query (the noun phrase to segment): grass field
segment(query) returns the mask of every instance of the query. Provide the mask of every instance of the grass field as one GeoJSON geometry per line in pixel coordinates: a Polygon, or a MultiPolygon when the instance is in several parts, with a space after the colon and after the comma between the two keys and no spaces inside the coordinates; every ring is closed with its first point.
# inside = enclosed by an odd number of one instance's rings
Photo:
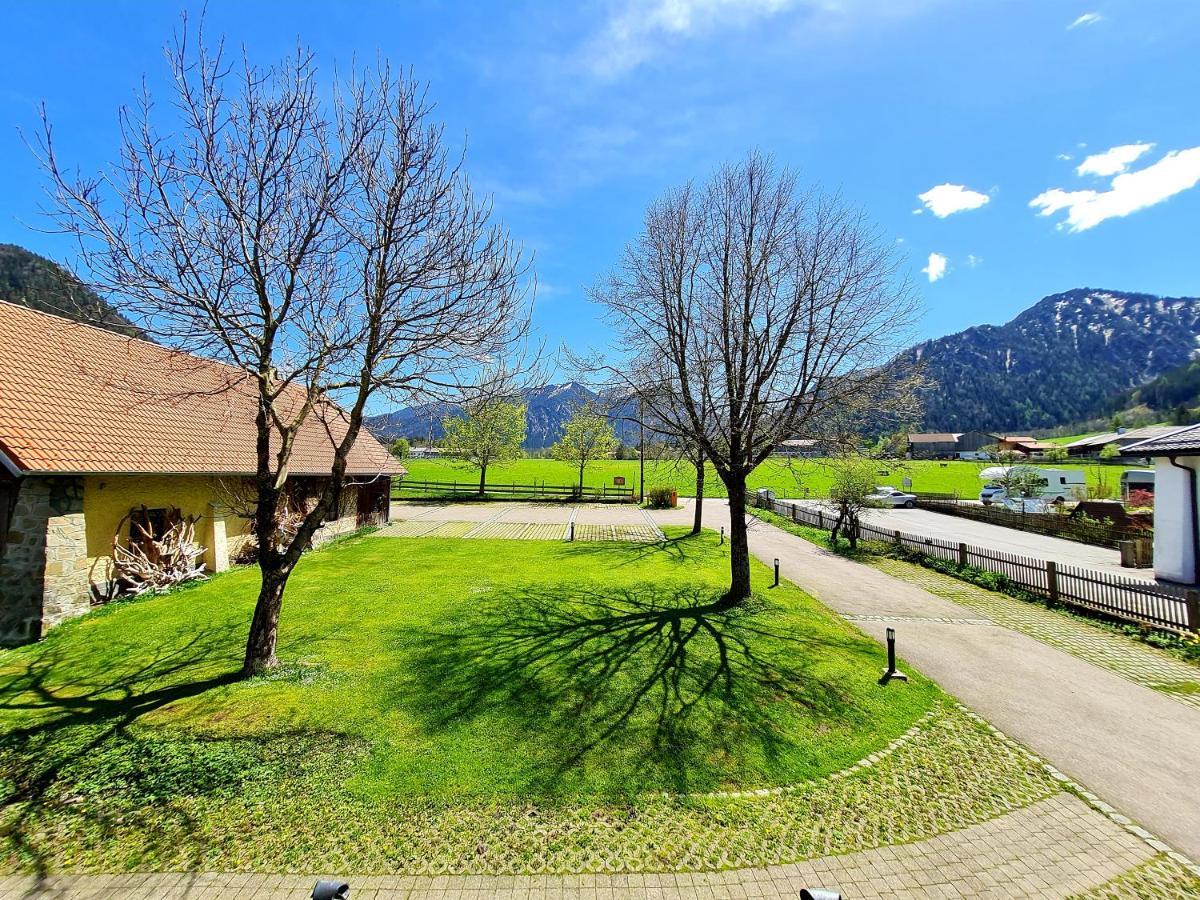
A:
{"type": "MultiPolygon", "coordinates": [[[[755,562],[755,599],[732,611],[715,605],[728,576],[728,550],[711,533],[686,538],[680,529],[665,545],[581,544],[361,537],[304,557],[289,586],[281,626],[281,670],[249,681],[235,680],[257,581],[256,569],[237,570],[167,596],[118,604],[61,626],[39,644],[0,653],[0,852],[10,869],[36,867],[42,856],[126,869],[151,856],[188,851],[257,853],[245,834],[261,829],[283,836],[311,829],[287,816],[329,816],[329,840],[383,842],[390,812],[360,835],[336,834],[355,804],[545,802],[773,786],[817,777],[857,761],[904,732],[943,695],[923,677],[885,689],[876,684],[883,650],[790,584],[771,590],[769,570],[755,562]]],[[[239,865],[222,857],[172,865],[239,865]]]]}
{"type": "MultiPolygon", "coordinates": [[[[909,477],[915,491],[957,493],[963,497],[977,497],[983,484],[978,475],[986,464],[967,461],[888,460],[878,462],[877,473],[879,483],[901,488],[903,477],[909,477]]],[[[781,497],[827,496],[832,475],[828,462],[818,459],[773,459],[767,461],[752,473],[749,483],[751,489],[771,488],[781,497]]],[[[557,485],[570,485],[577,481],[577,469],[569,463],[550,459],[522,459],[489,468],[489,484],[544,482],[557,485]]],[[[410,459],[403,462],[413,480],[448,481],[478,484],[478,471],[455,461],[410,459]]],[[[681,496],[693,496],[695,492],[694,470],[690,466],[648,461],[646,467],[646,487],[673,486],[681,496]]],[[[638,460],[605,460],[589,465],[584,482],[591,486],[612,485],[614,476],[624,476],[627,486],[636,489],[639,475],[638,460]]],[[[1094,485],[1103,477],[1115,489],[1119,480],[1120,467],[1109,465],[1065,465],[1061,468],[1083,470],[1090,485],[1094,485]]],[[[724,487],[710,466],[706,477],[705,496],[725,497],[724,487]]],[[[395,496],[406,496],[412,492],[397,491],[395,496]]]]}

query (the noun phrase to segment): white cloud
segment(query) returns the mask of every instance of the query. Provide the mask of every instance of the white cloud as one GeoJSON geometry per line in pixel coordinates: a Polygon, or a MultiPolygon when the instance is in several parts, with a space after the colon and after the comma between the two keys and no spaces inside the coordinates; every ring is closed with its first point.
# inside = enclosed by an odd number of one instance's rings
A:
{"type": "Polygon", "coordinates": [[[1047,190],[1031,200],[1029,206],[1039,210],[1040,216],[1049,216],[1062,210],[1067,210],[1067,218],[1057,226],[1074,232],[1087,230],[1110,218],[1122,217],[1157,204],[1200,183],[1200,146],[1178,151],[1171,151],[1158,161],[1139,170],[1120,174],[1112,179],[1109,189],[1104,191],[1088,190],[1069,191],[1059,188],[1047,190]]]}
{"type": "Polygon", "coordinates": [[[1059,153],[1056,158],[1061,161],[1070,161],[1073,157],[1069,154],[1063,153],[1059,153]]]}
{"type": "Polygon", "coordinates": [[[975,268],[983,263],[983,258],[974,254],[968,254],[966,261],[968,267],[975,268]]]}
{"type": "Polygon", "coordinates": [[[796,0],[625,0],[622,8],[610,17],[604,30],[593,43],[591,53],[594,69],[601,75],[616,75],[634,68],[653,56],[662,42],[709,32],[719,28],[744,26],[755,20],[772,16],[793,5],[796,0]]]}
{"type": "Polygon", "coordinates": [[[1102,153],[1087,156],[1076,169],[1077,174],[1107,177],[1116,175],[1127,170],[1131,164],[1155,146],[1151,143],[1135,143],[1116,146],[1102,153]]]}
{"type": "Polygon", "coordinates": [[[806,34],[829,34],[862,24],[875,28],[882,23],[907,17],[939,4],[945,0],[605,0],[609,13],[601,28],[578,50],[583,62],[596,75],[611,78],[621,75],[653,59],[672,46],[687,40],[717,34],[724,36],[788,12],[805,16],[806,34]]]}
{"type": "Polygon", "coordinates": [[[937,281],[944,277],[947,267],[947,256],[934,252],[929,254],[927,266],[920,270],[928,276],[928,280],[932,283],[937,281]]]}
{"type": "Polygon", "coordinates": [[[1098,13],[1090,12],[1080,15],[1080,16],[1067,26],[1067,30],[1072,30],[1079,27],[1088,26],[1098,23],[1104,18],[1098,13]]]}
{"type": "Polygon", "coordinates": [[[935,186],[917,197],[937,218],[944,218],[955,213],[979,208],[988,203],[990,199],[988,195],[969,189],[962,185],[946,183],[935,186]]]}

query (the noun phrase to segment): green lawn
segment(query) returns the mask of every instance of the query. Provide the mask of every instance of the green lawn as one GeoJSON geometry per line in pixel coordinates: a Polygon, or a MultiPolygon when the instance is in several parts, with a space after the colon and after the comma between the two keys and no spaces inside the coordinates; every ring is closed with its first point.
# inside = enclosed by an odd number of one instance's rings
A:
{"type": "MultiPolygon", "coordinates": [[[[140,865],[252,867],[260,850],[241,844],[264,829],[282,838],[305,829],[294,817],[325,815],[335,830],[341,818],[318,798],[333,797],[350,819],[361,804],[480,804],[614,800],[660,791],[693,792],[790,784],[838,770],[877,750],[909,728],[942,694],[926,679],[879,687],[883,650],[790,584],[772,590],[769,570],[755,563],[756,597],[745,607],[726,611],[715,604],[727,577],[727,549],[711,534],[688,538],[678,531],[665,545],[643,545],[361,537],[305,557],[289,585],[281,629],[281,671],[249,681],[234,681],[255,591],[256,569],[234,571],[171,595],[115,605],[58,628],[41,644],[0,652],[0,837],[9,869],[46,866],[135,868],[140,865]]],[[[388,841],[384,815],[354,840],[388,841]]]]}
{"type": "MultiPolygon", "coordinates": [[[[952,492],[964,497],[977,497],[983,484],[978,475],[987,464],[965,461],[890,460],[877,462],[878,482],[900,488],[904,477],[911,477],[912,489],[925,492],[952,492]]],[[[781,497],[827,496],[832,477],[828,462],[820,459],[773,459],[762,464],[749,478],[750,489],[771,488],[781,497]]],[[[569,463],[550,459],[522,459],[489,468],[488,484],[544,482],[548,484],[569,485],[577,482],[577,469],[569,463]]],[[[460,463],[442,459],[430,460],[411,459],[403,461],[412,479],[478,484],[478,471],[460,463]]],[[[681,496],[693,496],[695,492],[694,468],[665,462],[646,462],[646,487],[675,486],[681,496]]],[[[627,486],[636,489],[640,469],[636,460],[604,460],[588,466],[584,482],[591,486],[612,485],[614,476],[624,476],[627,486]]],[[[1061,468],[1084,470],[1089,484],[1095,485],[1101,477],[1115,487],[1119,479],[1120,466],[1065,465],[1061,468]]],[[[705,496],[725,497],[724,487],[711,466],[706,477],[705,496]]],[[[397,491],[396,496],[411,496],[413,492],[397,491]]]]}

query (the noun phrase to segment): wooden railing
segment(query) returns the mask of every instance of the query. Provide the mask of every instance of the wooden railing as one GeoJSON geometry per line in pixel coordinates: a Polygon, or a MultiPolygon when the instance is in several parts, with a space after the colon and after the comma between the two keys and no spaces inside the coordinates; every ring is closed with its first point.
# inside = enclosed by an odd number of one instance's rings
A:
{"type": "MultiPolygon", "coordinates": [[[[909,534],[864,523],[859,526],[858,537],[866,541],[886,541],[923,555],[1000,574],[1017,587],[1054,601],[1121,619],[1181,633],[1200,631],[1200,591],[1152,582],[1130,579],[1106,573],[944,540],[909,534]]],[[[797,523],[830,531],[836,517],[818,508],[757,497],[752,502],[756,507],[768,509],[797,523]]]]}
{"type": "MultiPolygon", "coordinates": [[[[506,499],[529,498],[545,500],[631,502],[635,497],[633,488],[606,485],[599,487],[572,485],[558,485],[539,482],[525,484],[514,482],[507,483],[487,482],[484,488],[483,497],[498,497],[506,499]]],[[[393,498],[418,496],[439,497],[480,497],[479,481],[429,481],[404,478],[393,481],[393,498]]]]}

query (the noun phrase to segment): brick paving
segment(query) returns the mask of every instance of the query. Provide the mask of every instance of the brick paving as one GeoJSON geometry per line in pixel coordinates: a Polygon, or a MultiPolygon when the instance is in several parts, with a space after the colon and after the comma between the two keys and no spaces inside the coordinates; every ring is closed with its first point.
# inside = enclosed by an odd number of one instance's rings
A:
{"type": "Polygon", "coordinates": [[[1178,659],[1132,638],[1100,628],[1061,612],[1009,597],[905,561],[881,558],[871,561],[874,568],[918,585],[934,594],[986,615],[989,622],[1024,633],[1060,650],[1116,673],[1136,683],[1152,688],[1193,707],[1200,708],[1200,668],[1178,659]]]}
{"type": "Polygon", "coordinates": [[[576,541],[622,541],[648,543],[664,540],[665,536],[651,516],[644,509],[627,505],[577,506],[558,504],[498,503],[436,504],[393,504],[393,521],[376,532],[373,536],[398,538],[447,537],[474,539],[546,540],[569,540],[573,524],[576,541]]]}
{"type": "MultiPolygon", "coordinates": [[[[374,537],[397,538],[424,538],[443,537],[473,539],[550,540],[560,541],[567,540],[569,526],[547,523],[535,523],[500,521],[485,522],[457,521],[406,520],[391,523],[373,534],[374,537]]],[[[663,539],[661,532],[651,525],[625,524],[576,524],[574,536],[575,541],[623,541],[653,543],[663,539]]]]}
{"type": "MultiPolygon", "coordinates": [[[[802,887],[826,887],[841,890],[846,898],[1068,896],[1117,884],[1123,878],[1168,889],[1187,885],[1192,874],[1155,852],[1149,845],[1070,794],[1062,793],[1001,817],[928,840],[780,866],[706,873],[549,876],[344,876],[356,900],[399,900],[406,897],[445,900],[491,897],[674,898],[796,897],[802,887]]],[[[5,897],[46,898],[155,898],[191,900],[234,896],[256,900],[307,897],[315,876],[200,873],[194,874],[160,874],[52,876],[41,883],[32,876],[0,877],[0,890],[5,897]]],[[[1121,894],[1095,893],[1096,898],[1121,894]]]]}

